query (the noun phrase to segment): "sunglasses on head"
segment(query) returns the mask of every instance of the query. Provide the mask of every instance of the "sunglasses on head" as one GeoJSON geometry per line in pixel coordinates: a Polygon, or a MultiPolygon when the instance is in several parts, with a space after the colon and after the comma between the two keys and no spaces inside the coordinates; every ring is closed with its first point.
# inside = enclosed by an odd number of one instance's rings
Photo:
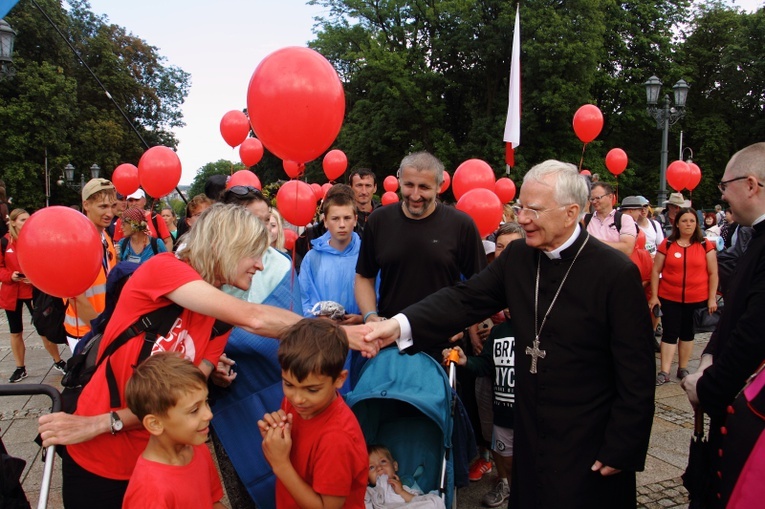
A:
{"type": "Polygon", "coordinates": [[[227,193],[231,193],[239,197],[256,196],[262,196],[262,193],[258,189],[251,186],[247,186],[237,185],[238,186],[233,186],[226,191],[227,193]]]}

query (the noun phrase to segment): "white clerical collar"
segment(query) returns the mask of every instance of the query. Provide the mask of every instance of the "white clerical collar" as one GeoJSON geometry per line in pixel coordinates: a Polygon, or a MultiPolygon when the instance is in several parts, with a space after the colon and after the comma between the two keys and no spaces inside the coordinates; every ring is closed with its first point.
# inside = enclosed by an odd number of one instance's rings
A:
{"type": "Polygon", "coordinates": [[[753,221],[752,226],[753,227],[757,224],[765,220],[765,214],[764,214],[760,216],[755,220],[753,221]]]}
{"type": "Polygon", "coordinates": [[[559,247],[554,250],[549,252],[545,251],[544,252],[548,257],[550,259],[560,259],[562,252],[573,244],[582,230],[578,222],[574,231],[567,241],[565,242],[559,247]]]}

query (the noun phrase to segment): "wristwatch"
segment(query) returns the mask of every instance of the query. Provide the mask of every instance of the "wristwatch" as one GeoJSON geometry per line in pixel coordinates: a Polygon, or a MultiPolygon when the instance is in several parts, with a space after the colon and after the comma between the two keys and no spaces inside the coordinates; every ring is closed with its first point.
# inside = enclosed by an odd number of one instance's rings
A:
{"type": "Polygon", "coordinates": [[[117,412],[111,410],[110,415],[111,420],[110,425],[111,434],[114,435],[123,429],[123,423],[119,416],[117,412]]]}

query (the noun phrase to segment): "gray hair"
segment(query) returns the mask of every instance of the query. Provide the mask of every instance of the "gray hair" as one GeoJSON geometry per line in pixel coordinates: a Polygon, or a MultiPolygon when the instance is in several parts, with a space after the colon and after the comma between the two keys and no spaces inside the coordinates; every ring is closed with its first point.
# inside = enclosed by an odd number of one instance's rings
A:
{"type": "Polygon", "coordinates": [[[516,222],[512,221],[501,224],[499,228],[496,233],[496,239],[503,235],[519,234],[522,238],[526,238],[526,233],[524,229],[516,222]]]}
{"type": "Polygon", "coordinates": [[[542,183],[550,176],[555,177],[554,188],[554,200],[561,205],[576,204],[580,207],[580,220],[584,213],[589,195],[588,185],[585,178],[578,171],[576,165],[555,160],[547,160],[536,165],[529,170],[524,177],[523,183],[533,180],[542,183]]]}
{"type": "Polygon", "coordinates": [[[440,160],[431,154],[425,151],[420,151],[405,156],[401,162],[397,175],[400,179],[403,168],[413,168],[419,172],[424,171],[429,171],[435,174],[437,187],[439,188],[443,182],[444,165],[440,160]]]}

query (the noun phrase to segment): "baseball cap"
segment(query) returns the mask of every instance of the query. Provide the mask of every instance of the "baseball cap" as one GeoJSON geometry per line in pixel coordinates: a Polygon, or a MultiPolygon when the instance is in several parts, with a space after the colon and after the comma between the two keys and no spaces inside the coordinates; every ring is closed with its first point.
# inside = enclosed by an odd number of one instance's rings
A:
{"type": "Polygon", "coordinates": [[[95,178],[88,181],[82,189],[81,194],[83,200],[88,200],[92,196],[98,192],[104,190],[109,190],[114,191],[115,189],[113,185],[109,180],[102,178],[95,178]]]}
{"type": "Polygon", "coordinates": [[[132,199],[137,200],[143,198],[145,198],[145,194],[143,190],[142,189],[138,189],[138,190],[131,194],[127,196],[128,200],[132,199]]]}

